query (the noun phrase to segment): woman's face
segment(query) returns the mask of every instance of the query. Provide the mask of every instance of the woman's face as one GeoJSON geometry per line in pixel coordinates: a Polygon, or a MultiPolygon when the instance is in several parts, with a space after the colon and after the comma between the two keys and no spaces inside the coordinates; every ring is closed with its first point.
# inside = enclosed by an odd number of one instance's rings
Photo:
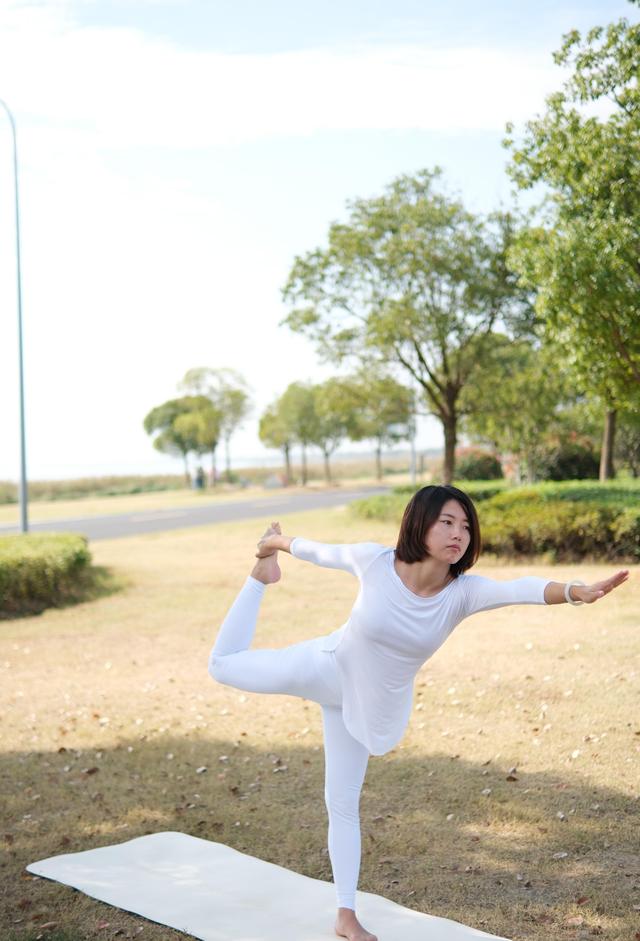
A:
{"type": "Polygon", "coordinates": [[[466,513],[462,505],[456,499],[451,499],[444,504],[437,519],[427,532],[425,541],[427,550],[430,556],[435,559],[452,564],[458,561],[465,553],[469,545],[471,537],[470,526],[466,513]]]}

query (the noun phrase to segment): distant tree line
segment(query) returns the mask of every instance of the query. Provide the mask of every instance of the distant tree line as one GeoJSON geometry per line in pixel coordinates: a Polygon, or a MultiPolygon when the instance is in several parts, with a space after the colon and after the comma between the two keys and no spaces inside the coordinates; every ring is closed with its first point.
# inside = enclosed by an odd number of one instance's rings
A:
{"type": "Polygon", "coordinates": [[[410,390],[390,376],[379,372],[332,378],[320,384],[293,382],[285,391],[261,416],[258,435],[265,446],[281,449],[284,461],[286,482],[292,481],[291,450],[294,445],[299,445],[301,453],[301,478],[303,486],[308,480],[307,448],[314,445],[323,453],[325,481],[331,482],[330,457],[344,440],[357,441],[369,440],[373,443],[376,457],[376,474],[379,480],[382,476],[382,448],[411,436],[413,419],[413,397],[410,390]]]}

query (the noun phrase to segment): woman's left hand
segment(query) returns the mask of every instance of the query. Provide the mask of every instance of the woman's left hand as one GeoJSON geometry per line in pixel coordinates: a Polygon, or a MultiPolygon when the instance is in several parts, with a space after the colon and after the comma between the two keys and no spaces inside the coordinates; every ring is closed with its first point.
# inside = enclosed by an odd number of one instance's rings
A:
{"type": "Polygon", "coordinates": [[[581,601],[588,604],[596,601],[627,580],[629,574],[629,570],[621,570],[608,578],[590,585],[580,586],[575,585],[571,587],[570,592],[572,598],[577,601],[581,601]]]}

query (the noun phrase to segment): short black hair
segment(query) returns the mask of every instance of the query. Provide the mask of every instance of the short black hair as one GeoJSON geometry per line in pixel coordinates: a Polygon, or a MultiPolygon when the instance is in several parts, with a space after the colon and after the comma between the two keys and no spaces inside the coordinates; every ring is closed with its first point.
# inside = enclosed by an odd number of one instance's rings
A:
{"type": "Polygon", "coordinates": [[[481,550],[481,535],[477,513],[471,498],[465,493],[452,485],[430,485],[422,488],[414,494],[405,509],[396,546],[396,558],[408,564],[422,561],[429,555],[426,545],[426,536],[428,531],[437,520],[445,503],[453,499],[461,504],[466,513],[470,531],[470,542],[463,556],[456,562],[450,565],[450,572],[455,577],[468,569],[476,562],[481,550]]]}

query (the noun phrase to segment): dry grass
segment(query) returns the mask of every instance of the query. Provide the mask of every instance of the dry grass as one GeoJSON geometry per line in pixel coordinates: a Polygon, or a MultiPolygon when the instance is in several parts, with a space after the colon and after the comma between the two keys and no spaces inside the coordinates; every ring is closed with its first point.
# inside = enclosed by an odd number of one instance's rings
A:
{"type": "MultiPolygon", "coordinates": [[[[128,583],[123,591],[86,604],[0,625],[0,702],[4,856],[0,876],[4,889],[0,921],[15,939],[35,938],[42,922],[57,922],[68,940],[135,936],[141,925],[149,941],[179,938],[178,934],[24,873],[26,863],[57,853],[85,849],[159,830],[179,830],[217,841],[317,878],[331,878],[325,844],[320,707],[294,698],[246,695],[211,682],[205,664],[215,629],[247,572],[256,525],[245,522],[94,544],[94,560],[128,583]]],[[[509,608],[478,615],[463,624],[417,677],[415,709],[407,735],[397,750],[370,763],[362,801],[364,852],[360,887],[413,907],[521,941],[592,937],[630,941],[640,929],[640,874],[637,834],[640,746],[638,707],[638,572],[618,593],[590,608],[509,608]]],[[[347,574],[318,569],[286,557],[283,582],[267,592],[256,645],[278,646],[335,629],[347,615],[356,584],[347,574]]],[[[342,510],[289,517],[285,530],[332,541],[393,540],[393,530],[382,523],[350,522],[342,510]]],[[[485,566],[477,568],[500,579],[527,573],[592,580],[610,568],[579,566],[485,566]]]]}

